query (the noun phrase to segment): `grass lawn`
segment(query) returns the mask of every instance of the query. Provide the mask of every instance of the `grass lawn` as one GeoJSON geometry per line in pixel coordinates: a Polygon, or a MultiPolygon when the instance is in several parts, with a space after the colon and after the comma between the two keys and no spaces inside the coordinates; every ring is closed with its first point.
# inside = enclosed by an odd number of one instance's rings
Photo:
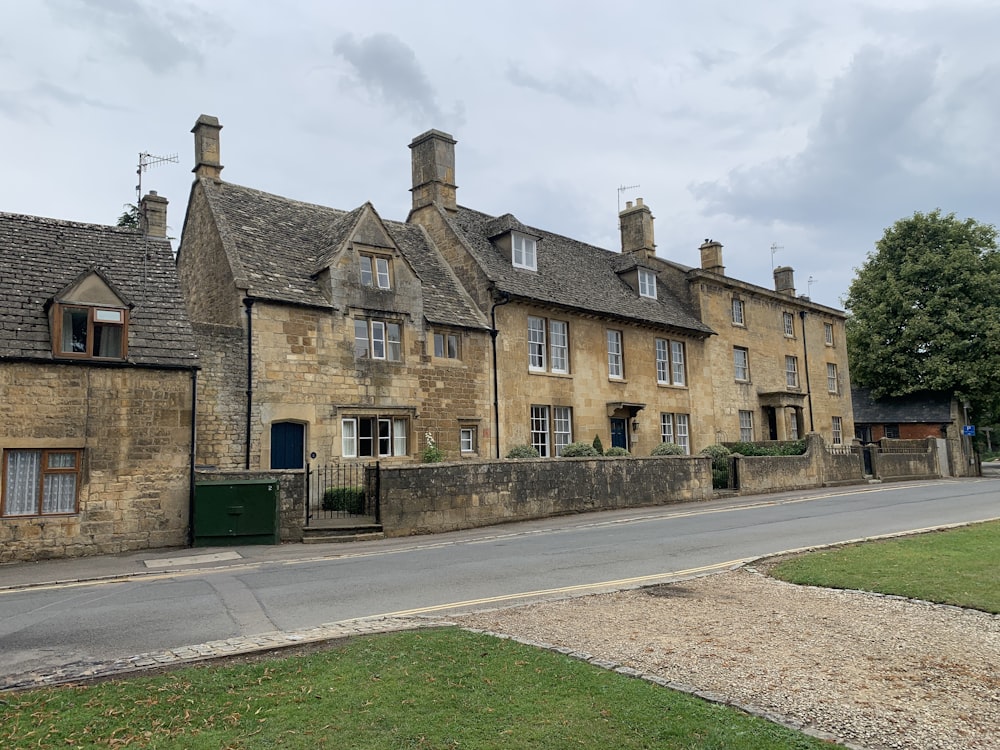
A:
{"type": "Polygon", "coordinates": [[[792,583],[878,592],[977,609],[995,614],[1000,610],[1000,522],[990,522],[946,531],[932,532],[911,537],[855,544],[811,553],[784,561],[768,571],[770,575],[792,583]]]}
{"type": "Polygon", "coordinates": [[[504,748],[557,750],[563,748],[770,750],[828,748],[832,746],[757,718],[557,654],[508,641],[449,628],[376,635],[337,643],[329,649],[306,655],[241,664],[192,667],[159,675],[78,687],[52,688],[0,695],[0,748],[108,747],[151,748],[355,748],[397,750],[401,748],[504,748]]]}

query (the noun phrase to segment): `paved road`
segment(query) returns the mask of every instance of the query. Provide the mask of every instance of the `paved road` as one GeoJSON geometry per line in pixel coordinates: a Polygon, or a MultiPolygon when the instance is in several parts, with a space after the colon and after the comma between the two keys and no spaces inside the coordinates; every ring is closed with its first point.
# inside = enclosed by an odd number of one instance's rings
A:
{"type": "Polygon", "coordinates": [[[0,568],[0,677],[77,662],[100,662],[152,651],[274,631],[291,631],[363,617],[434,612],[443,613],[657,582],[727,567],[741,560],[809,546],[1000,517],[1000,479],[984,478],[865,486],[583,515],[427,537],[338,545],[199,549],[0,568]],[[1,587],[60,580],[66,582],[17,588],[1,587]],[[99,581],[68,582],[99,575],[112,577],[99,581]]]}

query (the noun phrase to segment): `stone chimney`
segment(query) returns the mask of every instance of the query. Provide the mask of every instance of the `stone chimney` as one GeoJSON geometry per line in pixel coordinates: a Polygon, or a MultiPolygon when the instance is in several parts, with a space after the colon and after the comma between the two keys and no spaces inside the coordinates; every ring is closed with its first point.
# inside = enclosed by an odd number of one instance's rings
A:
{"type": "Polygon", "coordinates": [[[412,209],[416,210],[429,205],[436,204],[451,212],[457,211],[455,176],[455,141],[450,134],[432,129],[414,138],[410,145],[412,168],[412,209]]]}
{"type": "Polygon", "coordinates": [[[724,275],[725,269],[722,260],[722,251],[723,245],[717,241],[706,238],[700,247],[701,257],[701,267],[705,270],[722,275],[724,275]]]}
{"type": "Polygon", "coordinates": [[[220,137],[219,132],[222,128],[217,117],[202,114],[191,131],[195,136],[195,158],[196,164],[193,170],[197,178],[208,177],[220,181],[223,166],[220,162],[220,137]]]}
{"type": "Polygon", "coordinates": [[[773,275],[774,275],[775,291],[795,298],[794,275],[793,268],[786,266],[774,268],[773,275]]]}
{"type": "Polygon", "coordinates": [[[168,199],[158,196],[157,191],[151,191],[140,200],[140,229],[142,233],[155,238],[167,238],[167,211],[168,199]]]}
{"type": "Polygon", "coordinates": [[[626,204],[626,208],[619,213],[622,253],[641,252],[647,258],[655,254],[655,249],[653,227],[653,217],[649,208],[643,204],[643,198],[637,198],[635,206],[630,200],[626,204]]]}

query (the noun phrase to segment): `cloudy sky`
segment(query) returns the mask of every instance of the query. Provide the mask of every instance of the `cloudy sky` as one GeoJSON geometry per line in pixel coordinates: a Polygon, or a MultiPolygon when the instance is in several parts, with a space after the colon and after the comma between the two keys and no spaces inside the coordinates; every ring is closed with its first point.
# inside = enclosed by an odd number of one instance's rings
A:
{"type": "Polygon", "coordinates": [[[804,0],[661,2],[390,0],[267,3],[242,0],[0,0],[0,210],[110,224],[135,197],[137,155],[178,156],[143,173],[143,187],[170,198],[169,229],[179,240],[193,167],[192,125],[202,112],[220,118],[225,180],[294,198],[349,210],[369,199],[384,218],[404,220],[410,204],[410,140],[431,127],[450,132],[458,141],[456,179],[460,204],[618,250],[617,210],[639,196],[653,209],[658,255],[696,266],[704,237],[722,241],[727,273],[770,288],[772,264],[794,266],[798,291],[838,308],[854,273],[888,225],[915,212],[937,209],[1000,224],[1000,4],[992,0],[804,0]]]}

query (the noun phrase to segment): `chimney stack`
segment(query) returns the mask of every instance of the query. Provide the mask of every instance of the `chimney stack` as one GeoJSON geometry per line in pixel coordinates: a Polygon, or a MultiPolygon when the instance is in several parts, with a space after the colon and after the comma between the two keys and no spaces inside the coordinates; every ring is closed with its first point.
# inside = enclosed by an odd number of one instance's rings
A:
{"type": "Polygon", "coordinates": [[[208,177],[220,181],[223,167],[220,162],[220,137],[219,132],[222,128],[217,117],[202,114],[191,131],[195,136],[195,158],[196,164],[193,170],[197,178],[208,177]]]}
{"type": "Polygon", "coordinates": [[[795,298],[794,275],[793,268],[786,266],[774,268],[773,275],[774,275],[775,291],[795,298]]]}
{"type": "Polygon", "coordinates": [[[653,228],[654,218],[649,208],[643,204],[643,198],[637,198],[634,207],[632,201],[627,201],[625,209],[619,213],[622,254],[633,253],[640,253],[646,258],[655,255],[655,248],[653,228]]]}
{"type": "Polygon", "coordinates": [[[155,238],[167,238],[167,211],[168,199],[158,196],[157,191],[151,191],[140,200],[140,228],[142,233],[155,238]]]}
{"type": "Polygon", "coordinates": [[[410,145],[412,169],[412,209],[416,210],[431,205],[436,204],[451,212],[457,211],[455,176],[455,141],[450,134],[432,129],[414,138],[410,145]]]}
{"type": "Polygon", "coordinates": [[[722,251],[723,245],[717,241],[706,238],[700,247],[701,257],[701,269],[722,275],[725,273],[725,268],[722,262],[722,251]]]}

